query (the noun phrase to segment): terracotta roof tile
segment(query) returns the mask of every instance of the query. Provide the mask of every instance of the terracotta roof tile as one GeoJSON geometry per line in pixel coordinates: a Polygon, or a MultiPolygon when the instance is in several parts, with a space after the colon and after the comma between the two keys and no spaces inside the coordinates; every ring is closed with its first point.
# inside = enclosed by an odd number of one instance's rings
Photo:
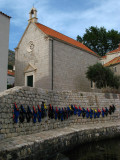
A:
{"type": "Polygon", "coordinates": [[[108,56],[105,56],[107,55],[103,56],[100,58],[104,59],[108,56]]]}
{"type": "Polygon", "coordinates": [[[116,57],[110,61],[103,65],[105,66],[108,67],[106,66],[114,65],[120,63],[120,56],[118,57],[116,57]]]}
{"type": "Polygon", "coordinates": [[[107,54],[111,53],[120,52],[120,43],[118,48],[107,53],[107,54]]]}
{"type": "Polygon", "coordinates": [[[58,32],[50,28],[39,23],[35,23],[37,27],[41,30],[46,34],[50,36],[61,40],[68,43],[80,48],[87,51],[92,54],[99,57],[97,54],[83,44],[73,39],[58,32]]]}
{"type": "Polygon", "coordinates": [[[15,76],[15,73],[8,70],[8,75],[15,76]]]}

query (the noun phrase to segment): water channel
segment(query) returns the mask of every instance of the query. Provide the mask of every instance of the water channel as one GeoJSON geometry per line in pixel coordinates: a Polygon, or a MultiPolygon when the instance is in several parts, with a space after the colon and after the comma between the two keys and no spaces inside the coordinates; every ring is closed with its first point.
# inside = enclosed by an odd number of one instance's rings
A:
{"type": "Polygon", "coordinates": [[[64,154],[66,158],[66,160],[68,159],[71,160],[120,160],[120,137],[115,139],[103,140],[101,141],[88,143],[78,146],[72,150],[66,153],[64,153],[64,154]]]}

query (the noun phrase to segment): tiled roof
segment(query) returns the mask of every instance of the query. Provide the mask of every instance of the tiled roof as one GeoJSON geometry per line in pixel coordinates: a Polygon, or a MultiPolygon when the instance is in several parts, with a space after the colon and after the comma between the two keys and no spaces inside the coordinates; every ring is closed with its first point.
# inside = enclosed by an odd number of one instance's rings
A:
{"type": "Polygon", "coordinates": [[[108,56],[105,56],[107,55],[103,56],[100,58],[104,59],[108,56]]]}
{"type": "Polygon", "coordinates": [[[15,76],[15,73],[10,71],[9,69],[8,71],[8,75],[13,76],[15,76]]]}
{"type": "Polygon", "coordinates": [[[114,65],[120,63],[120,56],[118,57],[116,57],[110,61],[103,65],[107,67],[108,66],[114,65]]]}
{"type": "Polygon", "coordinates": [[[58,32],[50,28],[39,23],[35,23],[37,27],[41,30],[46,34],[50,36],[61,40],[75,46],[80,48],[94,55],[99,57],[97,54],[83,44],[73,39],[58,32]]]}
{"type": "Polygon", "coordinates": [[[0,11],[0,15],[1,14],[9,18],[11,18],[11,17],[0,11]]]}
{"type": "Polygon", "coordinates": [[[120,52],[120,43],[118,48],[107,53],[108,54],[118,52],[120,52]]]}

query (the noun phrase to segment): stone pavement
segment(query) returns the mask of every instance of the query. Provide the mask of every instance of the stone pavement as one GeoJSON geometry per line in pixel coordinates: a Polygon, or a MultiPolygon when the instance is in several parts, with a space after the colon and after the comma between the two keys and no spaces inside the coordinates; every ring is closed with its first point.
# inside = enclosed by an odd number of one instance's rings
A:
{"type": "Polygon", "coordinates": [[[0,160],[9,160],[20,159],[24,160],[29,158],[29,160],[38,160],[38,157],[40,160],[44,159],[47,159],[53,155],[54,155],[59,152],[62,152],[71,148],[75,146],[76,145],[81,144],[88,141],[97,140],[99,139],[112,137],[120,135],[120,121],[113,121],[115,122],[100,123],[84,125],[76,125],[63,128],[55,129],[41,132],[29,135],[19,136],[6,139],[2,140],[0,143],[0,160]]]}

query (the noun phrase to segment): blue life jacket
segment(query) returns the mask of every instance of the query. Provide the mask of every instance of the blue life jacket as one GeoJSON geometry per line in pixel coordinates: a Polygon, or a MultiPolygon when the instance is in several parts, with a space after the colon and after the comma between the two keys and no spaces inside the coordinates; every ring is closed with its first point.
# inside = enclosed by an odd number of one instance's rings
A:
{"type": "Polygon", "coordinates": [[[14,108],[13,119],[14,123],[18,123],[18,119],[20,112],[19,114],[19,109],[17,107],[16,103],[14,103],[14,108]]]}

